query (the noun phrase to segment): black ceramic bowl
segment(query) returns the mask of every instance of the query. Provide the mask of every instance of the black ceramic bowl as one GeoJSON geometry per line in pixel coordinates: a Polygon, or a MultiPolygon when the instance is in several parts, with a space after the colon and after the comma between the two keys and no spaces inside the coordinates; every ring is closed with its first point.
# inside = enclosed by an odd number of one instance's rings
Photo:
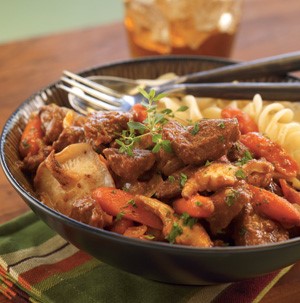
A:
{"type": "MultiPolygon", "coordinates": [[[[41,203],[34,193],[31,185],[15,164],[18,159],[17,148],[21,133],[31,112],[45,104],[54,103],[65,106],[69,106],[67,95],[53,84],[32,96],[21,105],[11,116],[4,127],[1,139],[1,163],[4,171],[9,181],[23,199],[40,218],[59,234],[74,245],[98,259],[120,269],[151,279],[169,283],[195,285],[237,281],[265,274],[292,264],[300,259],[300,238],[295,238],[282,243],[249,247],[233,247],[197,248],[133,239],[83,224],[67,217],[49,208],[41,203]]],[[[83,76],[102,75],[111,75],[132,78],[155,78],[167,72],[173,72],[180,74],[208,69],[232,63],[233,62],[203,57],[158,57],[115,63],[99,67],[83,72],[83,76]]],[[[296,79],[283,76],[279,78],[273,77],[278,81],[297,81],[296,79]]]]}

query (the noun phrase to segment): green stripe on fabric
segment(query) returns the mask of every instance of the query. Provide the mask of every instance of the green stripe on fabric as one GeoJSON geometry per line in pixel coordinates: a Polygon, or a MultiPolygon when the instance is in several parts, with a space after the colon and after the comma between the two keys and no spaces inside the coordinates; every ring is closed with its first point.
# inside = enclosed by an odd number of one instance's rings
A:
{"type": "Polygon", "coordinates": [[[34,213],[30,211],[22,216],[0,226],[0,254],[4,254],[20,250],[21,249],[28,248],[33,246],[37,246],[46,241],[57,234],[45,225],[47,224],[38,219],[38,218],[34,213]],[[29,236],[34,234],[34,237],[29,236]]]}
{"type": "Polygon", "coordinates": [[[129,302],[152,303],[162,302],[167,303],[179,303],[187,302],[195,290],[195,287],[189,286],[183,286],[166,284],[144,279],[135,275],[122,271],[101,262],[97,267],[81,276],[75,277],[61,281],[61,283],[45,292],[46,297],[54,302],[69,302],[72,297],[72,303],[80,303],[85,302],[94,303],[118,303],[120,302],[125,303],[129,302]]]}
{"type": "Polygon", "coordinates": [[[83,264],[78,266],[72,270],[71,270],[67,272],[53,275],[50,277],[32,286],[34,287],[32,288],[36,288],[43,292],[49,290],[54,287],[63,280],[70,280],[74,278],[76,278],[88,272],[101,265],[100,261],[99,261],[95,259],[91,259],[91,260],[86,262],[83,264]]]}
{"type": "Polygon", "coordinates": [[[225,289],[229,286],[230,286],[230,283],[226,283],[222,284],[210,285],[196,288],[194,292],[189,299],[187,303],[208,303],[212,302],[213,299],[225,289]]]}

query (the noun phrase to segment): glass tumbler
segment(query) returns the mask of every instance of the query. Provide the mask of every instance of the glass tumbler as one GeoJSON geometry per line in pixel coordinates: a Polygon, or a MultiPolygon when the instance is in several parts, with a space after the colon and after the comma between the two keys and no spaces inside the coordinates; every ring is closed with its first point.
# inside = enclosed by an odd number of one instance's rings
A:
{"type": "Polygon", "coordinates": [[[229,58],[241,18],[242,4],[243,0],[124,0],[125,13],[124,22],[128,37],[128,43],[133,57],[174,54],[208,55],[229,58]]]}

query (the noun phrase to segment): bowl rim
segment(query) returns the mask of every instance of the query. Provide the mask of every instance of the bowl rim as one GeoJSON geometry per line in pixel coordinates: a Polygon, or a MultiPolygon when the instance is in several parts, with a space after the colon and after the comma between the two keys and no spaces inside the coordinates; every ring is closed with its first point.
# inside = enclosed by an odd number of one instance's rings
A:
{"type": "MultiPolygon", "coordinates": [[[[82,228],[86,231],[90,232],[97,236],[98,235],[134,246],[141,246],[155,250],[162,250],[167,251],[171,249],[174,252],[181,252],[194,254],[195,252],[203,254],[208,254],[215,253],[219,254],[240,253],[254,253],[282,249],[287,246],[300,245],[300,237],[291,238],[285,241],[273,243],[249,246],[229,246],[202,248],[204,247],[195,247],[184,245],[173,244],[165,242],[149,241],[127,237],[116,233],[86,224],[71,218],[51,208],[44,204],[28,192],[23,187],[16,179],[13,175],[8,166],[5,157],[4,149],[7,137],[19,114],[26,105],[31,102],[33,98],[39,95],[43,92],[56,86],[60,81],[58,80],[42,88],[28,97],[14,110],[5,123],[2,130],[0,138],[0,162],[3,172],[10,183],[22,198],[28,200],[38,208],[43,210],[47,213],[59,220],[63,220],[66,224],[71,225],[76,228],[82,228]]],[[[233,64],[239,62],[231,60],[216,57],[189,55],[185,56],[173,55],[167,55],[156,57],[146,57],[133,59],[120,60],[84,69],[78,73],[81,75],[90,74],[102,69],[124,65],[153,61],[180,60],[193,60],[197,61],[202,60],[213,63],[233,64]]],[[[300,81],[298,77],[286,75],[288,79],[300,81]]]]}

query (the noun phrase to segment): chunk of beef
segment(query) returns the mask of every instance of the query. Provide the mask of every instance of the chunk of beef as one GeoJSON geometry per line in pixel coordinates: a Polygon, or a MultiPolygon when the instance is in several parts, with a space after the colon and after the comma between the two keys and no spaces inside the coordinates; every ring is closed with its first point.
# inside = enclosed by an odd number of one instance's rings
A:
{"type": "Polygon", "coordinates": [[[238,185],[233,187],[228,187],[221,190],[211,196],[215,207],[215,210],[211,217],[206,218],[210,225],[210,229],[213,234],[217,234],[218,232],[222,232],[222,230],[227,228],[231,222],[241,211],[246,203],[250,202],[251,198],[251,194],[242,183],[238,185]]]}
{"type": "Polygon", "coordinates": [[[53,143],[53,147],[56,152],[62,151],[63,149],[69,145],[76,143],[80,143],[85,142],[85,138],[84,131],[83,127],[75,126],[71,126],[64,129],[63,130],[56,141],[53,143]]]}
{"type": "Polygon", "coordinates": [[[112,142],[123,130],[127,129],[127,124],[134,114],[125,112],[109,111],[105,112],[100,111],[98,112],[94,112],[88,115],[86,124],[84,126],[85,135],[87,139],[93,145],[94,149],[98,149],[101,144],[107,144],[112,142]]]}
{"type": "Polygon", "coordinates": [[[152,197],[156,192],[157,189],[163,181],[163,180],[160,174],[159,174],[154,173],[150,180],[142,181],[138,181],[128,182],[123,180],[119,180],[121,181],[117,183],[117,188],[121,188],[126,191],[134,195],[143,195],[148,197],[152,197]]]}
{"type": "Polygon", "coordinates": [[[250,155],[252,157],[247,147],[239,141],[238,141],[234,143],[233,143],[232,147],[228,150],[227,157],[231,162],[236,162],[240,161],[244,158],[250,155]]]}
{"type": "Polygon", "coordinates": [[[51,152],[54,149],[50,146],[43,146],[45,147],[41,147],[38,153],[34,155],[28,154],[19,164],[19,165],[22,171],[26,173],[33,174],[35,173],[38,167],[47,157],[51,152]]]}
{"type": "Polygon", "coordinates": [[[64,118],[69,110],[70,109],[68,109],[64,107],[60,107],[54,104],[44,106],[40,109],[39,114],[41,119],[42,125],[43,130],[45,135],[44,140],[47,145],[51,145],[53,142],[57,140],[63,129],[63,122],[64,118]]]}
{"type": "Polygon", "coordinates": [[[172,148],[177,156],[186,164],[200,165],[205,163],[207,160],[210,161],[216,160],[225,155],[235,142],[239,139],[240,133],[237,120],[235,119],[203,119],[198,122],[197,126],[191,126],[185,127],[175,121],[168,122],[163,128],[162,135],[163,133],[163,139],[170,141],[172,148]]]}
{"type": "Polygon", "coordinates": [[[235,224],[234,239],[236,245],[258,245],[263,244],[280,242],[289,239],[288,231],[283,228],[280,224],[267,218],[262,217],[256,213],[250,203],[246,203],[245,207],[240,214],[236,223],[235,224]]]}
{"type": "Polygon", "coordinates": [[[96,201],[89,196],[88,196],[78,199],[73,202],[70,214],[70,217],[76,220],[89,225],[97,227],[102,228],[105,226],[105,217],[107,216],[96,201]]]}
{"type": "Polygon", "coordinates": [[[143,174],[151,169],[155,162],[155,158],[154,154],[150,151],[146,150],[136,149],[133,150],[133,156],[129,156],[128,154],[121,153],[115,148],[107,148],[102,151],[106,158],[109,168],[118,176],[125,180],[129,181],[133,181],[138,179],[143,174]]]}
{"type": "Polygon", "coordinates": [[[191,166],[187,166],[177,171],[171,175],[164,181],[157,188],[155,196],[159,199],[166,200],[173,198],[175,198],[181,195],[181,192],[187,180],[194,175],[198,168],[196,167],[191,166]]]}
{"type": "Polygon", "coordinates": [[[185,165],[181,159],[177,157],[174,153],[169,153],[162,149],[160,149],[160,151],[156,154],[157,156],[157,168],[163,175],[168,176],[172,174],[185,166],[185,165]]]}

